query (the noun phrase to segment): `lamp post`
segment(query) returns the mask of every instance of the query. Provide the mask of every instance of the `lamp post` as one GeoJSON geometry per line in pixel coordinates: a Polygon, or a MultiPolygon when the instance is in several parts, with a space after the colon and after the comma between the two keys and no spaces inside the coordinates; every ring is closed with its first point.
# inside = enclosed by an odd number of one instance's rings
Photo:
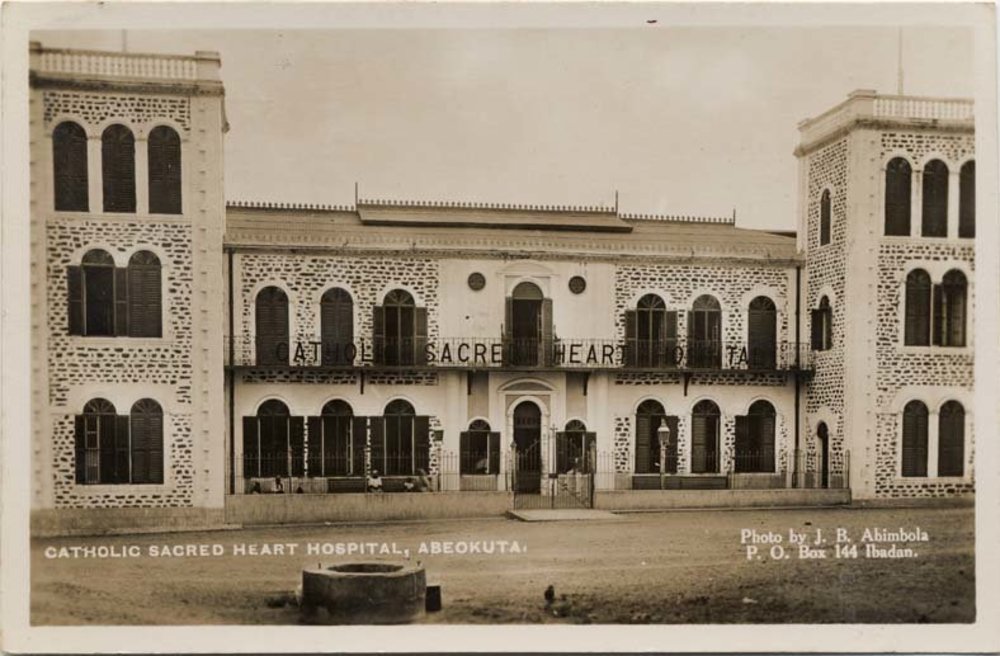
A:
{"type": "Polygon", "coordinates": [[[659,445],[659,462],[660,484],[660,490],[664,489],[666,469],[666,465],[667,449],[670,437],[670,430],[665,421],[662,421],[660,425],[657,429],[657,434],[659,445]]]}

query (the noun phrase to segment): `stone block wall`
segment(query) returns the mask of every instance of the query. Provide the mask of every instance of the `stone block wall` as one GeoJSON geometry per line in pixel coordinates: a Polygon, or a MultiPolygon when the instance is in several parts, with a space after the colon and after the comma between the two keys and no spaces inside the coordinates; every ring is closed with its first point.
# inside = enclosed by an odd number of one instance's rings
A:
{"type": "Polygon", "coordinates": [[[818,467],[818,442],[815,433],[819,413],[824,411],[834,418],[835,424],[829,425],[831,472],[842,472],[845,445],[844,426],[845,345],[848,310],[845,300],[845,277],[847,273],[847,232],[848,140],[840,139],[810,153],[805,164],[807,179],[803,206],[806,213],[806,286],[803,302],[803,340],[811,340],[811,310],[817,308],[823,294],[829,294],[832,308],[832,349],[812,352],[814,373],[804,388],[807,423],[811,433],[803,436],[800,446],[806,455],[807,467],[818,467]],[[824,191],[830,191],[831,205],[830,243],[820,246],[820,221],[821,199],[824,191]]]}

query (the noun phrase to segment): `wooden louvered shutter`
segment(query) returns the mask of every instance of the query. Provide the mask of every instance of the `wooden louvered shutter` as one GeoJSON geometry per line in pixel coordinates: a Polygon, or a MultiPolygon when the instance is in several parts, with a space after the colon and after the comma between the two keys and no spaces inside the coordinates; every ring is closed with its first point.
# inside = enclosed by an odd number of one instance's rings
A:
{"type": "Polygon", "coordinates": [[[931,313],[930,304],[930,287],[908,280],[906,286],[905,312],[904,345],[930,345],[930,317],[931,313]]]}
{"type": "Polygon", "coordinates": [[[385,455],[386,451],[385,444],[385,416],[370,417],[369,429],[371,437],[370,446],[371,460],[370,458],[371,470],[376,470],[381,474],[386,473],[386,468],[385,455]]]}
{"type": "Polygon", "coordinates": [[[414,307],[414,337],[413,350],[414,348],[413,362],[418,365],[426,364],[427,360],[426,356],[426,352],[428,340],[428,312],[426,307],[414,307]]]}
{"type": "Polygon", "coordinates": [[[906,476],[921,477],[927,475],[927,433],[928,427],[926,410],[922,411],[904,411],[903,420],[902,475],[906,476]]]}
{"type": "Polygon", "coordinates": [[[75,468],[75,483],[80,484],[87,483],[86,476],[86,421],[84,416],[80,415],[74,416],[75,468]]]}
{"type": "Polygon", "coordinates": [[[88,159],[88,146],[87,137],[83,129],[75,123],[68,122],[59,125],[53,132],[54,198],[54,206],[56,211],[89,211],[88,159]]]}
{"type": "Polygon", "coordinates": [[[160,337],[162,332],[161,323],[161,274],[159,266],[151,265],[130,265],[127,270],[128,280],[127,286],[128,306],[128,319],[129,335],[133,337],[160,337]]]}
{"type": "Polygon", "coordinates": [[[670,431],[670,440],[667,452],[667,463],[666,472],[672,474],[676,474],[678,466],[679,423],[679,417],[675,416],[667,416],[665,420],[670,431]]]}
{"type": "Polygon", "coordinates": [[[82,270],[80,266],[68,266],[67,271],[68,301],[67,313],[68,311],[68,330],[70,335],[83,335],[84,329],[83,285],[82,274],[82,270]]]}
{"type": "Polygon", "coordinates": [[[179,136],[171,129],[164,126],[159,126],[151,131],[148,140],[149,213],[181,214],[181,144],[179,136]]]}
{"type": "Polygon", "coordinates": [[[125,415],[114,416],[114,470],[112,483],[128,483],[130,480],[130,445],[129,416],[125,415]]]}
{"type": "Polygon", "coordinates": [[[665,313],[663,345],[665,353],[663,361],[667,366],[676,366],[679,364],[677,351],[678,343],[678,315],[677,311],[669,311],[665,313]]]}
{"type": "Polygon", "coordinates": [[[691,467],[692,473],[703,473],[707,471],[707,456],[708,444],[710,439],[709,432],[711,428],[711,417],[701,414],[692,414],[691,467]]]}
{"type": "Polygon", "coordinates": [[[644,413],[636,415],[635,458],[635,473],[649,473],[651,468],[650,452],[651,444],[652,416],[644,413]]]}
{"type": "Polygon", "coordinates": [[[429,467],[430,441],[429,416],[414,416],[414,457],[415,469],[423,469],[426,474],[429,467]]]}
{"type": "Polygon", "coordinates": [[[939,414],[938,476],[962,476],[964,472],[964,411],[945,411],[950,404],[946,404],[939,414]]]}
{"type": "Polygon", "coordinates": [[[539,336],[541,340],[540,366],[550,366],[553,361],[553,343],[554,339],[553,322],[553,303],[551,298],[545,298],[541,301],[540,324],[540,329],[539,336]]]}
{"type": "Polygon", "coordinates": [[[373,349],[373,363],[377,364],[381,364],[385,362],[385,352],[386,348],[385,331],[385,310],[383,306],[373,306],[373,327],[372,331],[373,349]]]}
{"type": "Polygon", "coordinates": [[[330,423],[328,418],[315,416],[311,416],[307,418],[307,427],[306,444],[308,453],[307,464],[308,477],[324,476],[323,461],[324,423],[330,423]]]}
{"type": "Polygon", "coordinates": [[[99,426],[98,440],[99,462],[99,483],[115,483],[115,443],[116,417],[109,415],[99,415],[99,426]]]}
{"type": "Polygon", "coordinates": [[[701,345],[700,346],[701,337],[696,331],[696,312],[691,311],[687,313],[687,362],[688,368],[693,368],[702,366],[701,345]]]}
{"type": "Polygon", "coordinates": [[[355,476],[362,476],[365,472],[365,452],[367,444],[368,430],[368,417],[351,417],[351,436],[352,454],[351,463],[352,469],[350,473],[355,476]]]}
{"type": "Polygon", "coordinates": [[[149,471],[149,414],[142,412],[133,412],[130,417],[130,439],[132,479],[132,483],[148,483],[149,471]]]}
{"type": "Polygon", "coordinates": [[[932,303],[933,307],[932,318],[933,345],[941,346],[944,342],[947,328],[946,324],[944,291],[942,285],[937,284],[932,287],[932,303]]]}
{"type": "Polygon", "coordinates": [[[153,484],[162,484],[164,480],[164,449],[163,444],[164,422],[162,413],[151,413],[147,418],[148,429],[147,438],[148,468],[148,477],[147,482],[153,484]]]}
{"type": "Polygon", "coordinates": [[[811,341],[812,350],[824,350],[823,337],[823,309],[813,309],[811,312],[811,341]]]}
{"type": "Polygon", "coordinates": [[[488,448],[489,460],[487,473],[492,474],[498,474],[500,469],[500,433],[495,431],[488,432],[488,448]]]}
{"type": "Polygon", "coordinates": [[[244,478],[250,478],[260,476],[260,453],[258,439],[258,421],[257,417],[243,417],[243,474],[244,478]]]}
{"type": "Polygon", "coordinates": [[[114,335],[123,336],[129,335],[128,297],[128,270],[123,268],[114,268],[114,335]]]}
{"type": "Polygon", "coordinates": [[[624,315],[625,323],[625,362],[626,366],[637,366],[638,362],[638,353],[637,310],[626,310],[624,315]]]}
{"type": "Polygon", "coordinates": [[[760,417],[760,431],[758,445],[760,452],[760,470],[764,472],[774,472],[776,468],[775,463],[775,432],[776,428],[775,415],[771,414],[765,414],[760,417]]]}
{"type": "Polygon", "coordinates": [[[136,209],[135,166],[135,147],[133,134],[122,125],[113,125],[106,129],[102,137],[102,161],[104,212],[123,212],[134,213],[136,209]]]}
{"type": "Polygon", "coordinates": [[[751,463],[753,459],[752,455],[753,449],[750,437],[750,427],[749,417],[740,415],[735,417],[735,464],[734,471],[741,472],[752,471],[751,463]]]}
{"type": "Polygon", "coordinates": [[[289,437],[291,453],[291,470],[290,475],[296,477],[300,477],[304,476],[304,418],[300,416],[293,416],[289,418],[290,433],[289,437]]]}

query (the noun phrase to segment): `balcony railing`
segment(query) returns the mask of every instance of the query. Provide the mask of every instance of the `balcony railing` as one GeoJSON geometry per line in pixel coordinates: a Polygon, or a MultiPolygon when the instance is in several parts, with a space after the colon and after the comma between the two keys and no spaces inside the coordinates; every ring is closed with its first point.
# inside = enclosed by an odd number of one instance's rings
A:
{"type": "Polygon", "coordinates": [[[349,343],[325,341],[311,334],[289,338],[242,336],[229,339],[226,350],[226,365],[245,368],[322,369],[518,369],[656,371],[744,371],[755,372],[811,370],[811,353],[808,344],[789,342],[730,342],[723,340],[673,340],[557,339],[451,338],[445,339],[356,339],[349,343]]]}

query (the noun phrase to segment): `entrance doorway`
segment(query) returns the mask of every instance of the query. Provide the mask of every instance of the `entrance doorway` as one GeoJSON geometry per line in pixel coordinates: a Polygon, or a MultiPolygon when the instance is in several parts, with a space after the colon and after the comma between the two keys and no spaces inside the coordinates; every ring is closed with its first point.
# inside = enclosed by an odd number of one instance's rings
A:
{"type": "Polygon", "coordinates": [[[829,440],[828,429],[825,423],[820,422],[817,429],[817,437],[819,441],[820,475],[820,487],[825,488],[829,488],[829,440]]]}
{"type": "Polygon", "coordinates": [[[513,414],[513,436],[515,451],[514,490],[519,493],[539,494],[541,487],[541,410],[536,404],[530,401],[523,401],[515,407],[513,414]]]}
{"type": "Polygon", "coordinates": [[[510,356],[512,364],[520,366],[537,366],[539,362],[538,353],[542,335],[542,310],[543,294],[537,285],[527,282],[522,282],[515,287],[512,294],[510,324],[511,335],[510,356]]]}

